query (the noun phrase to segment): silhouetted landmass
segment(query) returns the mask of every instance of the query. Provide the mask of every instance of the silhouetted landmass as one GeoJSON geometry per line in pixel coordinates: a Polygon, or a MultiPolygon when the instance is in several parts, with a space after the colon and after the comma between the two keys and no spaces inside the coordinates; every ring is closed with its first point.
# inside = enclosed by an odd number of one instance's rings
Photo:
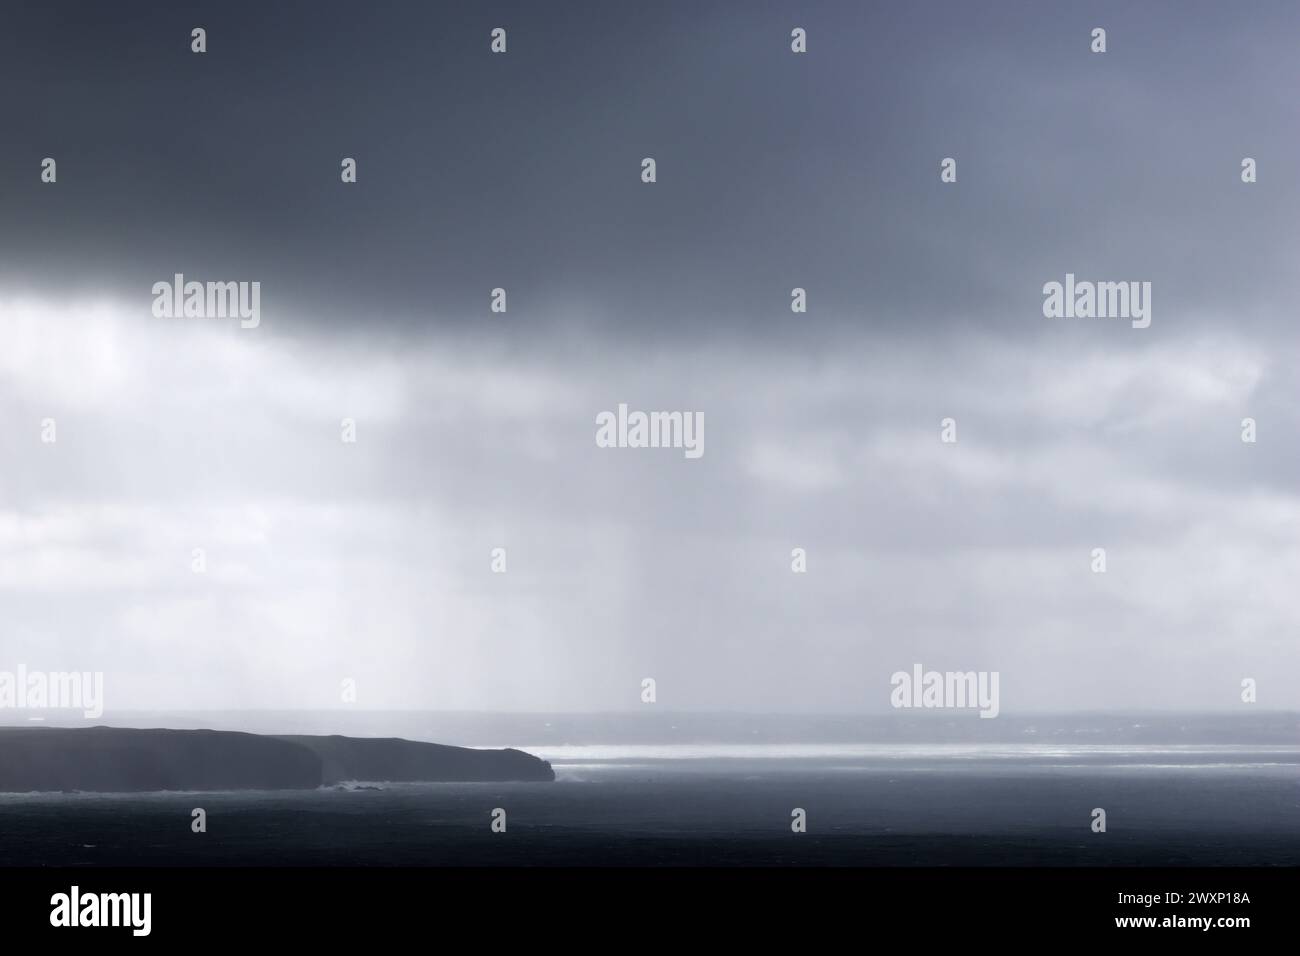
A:
{"type": "Polygon", "coordinates": [[[11,792],[72,790],[114,792],[174,790],[281,789],[317,787],[321,780],[321,760],[311,751],[283,740],[250,734],[202,730],[128,729],[97,727],[89,728],[0,728],[0,791],[11,792]]]}
{"type": "Polygon", "coordinates": [[[547,781],[555,779],[549,763],[517,750],[476,750],[394,739],[292,736],[281,737],[222,731],[98,728],[0,728],[0,792],[63,791],[117,792],[264,789],[307,789],[342,780],[401,781],[547,781]]]}
{"type": "Polygon", "coordinates": [[[353,780],[401,782],[431,781],[456,782],[554,780],[554,774],[549,763],[527,753],[513,749],[495,750],[480,750],[391,738],[357,738],[341,736],[306,736],[294,735],[274,738],[303,746],[319,757],[322,763],[322,783],[329,784],[353,780]]]}

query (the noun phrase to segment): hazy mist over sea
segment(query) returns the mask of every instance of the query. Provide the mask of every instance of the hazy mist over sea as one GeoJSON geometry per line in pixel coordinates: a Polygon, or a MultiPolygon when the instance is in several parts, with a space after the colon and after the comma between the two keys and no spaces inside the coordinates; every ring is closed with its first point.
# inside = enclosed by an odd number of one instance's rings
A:
{"type": "Polygon", "coordinates": [[[161,727],[233,730],[255,733],[341,734],[359,736],[396,736],[473,747],[510,746],[537,749],[550,746],[601,745],[615,748],[644,744],[855,744],[964,743],[973,745],[1300,744],[1300,714],[1265,710],[1230,715],[1156,712],[1121,714],[1001,714],[997,720],[981,720],[975,713],[934,711],[893,712],[887,715],[697,713],[645,708],[640,712],[558,713],[332,710],[308,711],[109,711],[97,721],[56,711],[0,711],[0,725],[161,727]]]}

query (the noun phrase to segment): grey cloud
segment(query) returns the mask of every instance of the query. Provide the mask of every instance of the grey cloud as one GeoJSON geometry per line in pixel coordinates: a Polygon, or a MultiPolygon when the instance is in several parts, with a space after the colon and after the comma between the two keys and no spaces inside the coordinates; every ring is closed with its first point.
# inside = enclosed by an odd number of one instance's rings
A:
{"type": "Polygon", "coordinates": [[[569,709],[635,707],[640,678],[656,676],[664,703],[695,709],[881,709],[891,672],[912,664],[1002,670],[1004,708],[1231,707],[1239,676],[1267,676],[1271,706],[1300,706],[1300,657],[1285,637],[1296,618],[1297,428],[1295,301],[1295,9],[1256,3],[1247,19],[1218,4],[1105,4],[1086,14],[1031,4],[841,4],[377,5],[292,4],[167,8],[64,4],[9,7],[0,34],[0,108],[6,118],[0,246],[0,410],[0,597],[9,627],[3,651],[36,667],[105,670],[110,694],[137,707],[331,705],[341,676],[358,677],[367,706],[569,709]],[[263,282],[261,327],[151,317],[149,287],[174,274],[263,282]],[[596,448],[595,415],[618,404],[705,413],[706,455],[596,448]],[[1065,275],[1153,282],[1154,323],[1044,319],[1041,287],[1065,275]],[[209,27],[212,52],[195,58],[185,39],[195,22],[209,27]],[[795,58],[785,44],[794,23],[808,26],[812,53],[795,58]],[[510,54],[490,58],[487,29],[509,26],[510,54]],[[658,158],[660,182],[644,187],[636,176],[642,155],[658,158]],[[1087,31],[1108,27],[1111,52],[1087,54],[1087,31]],[[1087,555],[1100,545],[1111,555],[1107,576],[1091,574],[1087,555]],[[360,159],[357,186],[337,182],[340,158],[360,159]],[[1260,183],[1239,182],[1241,156],[1260,160],[1260,183]],[[58,157],[58,185],[38,183],[38,162],[58,157]],[[490,315],[488,291],[506,286],[510,312],[490,315]],[[959,159],[957,185],[937,181],[940,158],[959,159]],[[810,313],[790,313],[791,287],[808,288],[810,313]],[[190,550],[208,549],[208,575],[189,574],[190,550]],[[493,576],[487,555],[506,546],[510,572],[493,576]],[[794,546],[809,549],[810,573],[789,572],[794,546]],[[959,443],[939,443],[939,421],[957,418],[959,443]],[[339,442],[340,418],[357,419],[357,445],[339,442]],[[59,442],[39,443],[42,418],[58,419],[59,442]],[[1245,416],[1259,420],[1258,444],[1238,440],[1245,416]]]}

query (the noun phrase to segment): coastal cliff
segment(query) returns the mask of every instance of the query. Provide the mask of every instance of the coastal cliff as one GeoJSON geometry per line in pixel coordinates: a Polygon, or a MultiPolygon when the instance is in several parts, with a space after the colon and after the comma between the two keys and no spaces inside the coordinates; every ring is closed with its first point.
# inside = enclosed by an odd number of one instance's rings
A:
{"type": "Polygon", "coordinates": [[[478,750],[397,739],[262,735],[225,731],[109,728],[37,728],[0,728],[0,792],[65,791],[118,792],[265,789],[308,789],[345,780],[460,782],[550,781],[555,778],[549,763],[517,750],[478,750]]]}
{"type": "Polygon", "coordinates": [[[274,738],[302,746],[317,756],[322,764],[322,783],[329,784],[347,780],[403,782],[434,781],[453,782],[554,781],[554,773],[549,763],[517,749],[482,750],[419,742],[396,738],[360,738],[335,736],[283,736],[274,738]]]}

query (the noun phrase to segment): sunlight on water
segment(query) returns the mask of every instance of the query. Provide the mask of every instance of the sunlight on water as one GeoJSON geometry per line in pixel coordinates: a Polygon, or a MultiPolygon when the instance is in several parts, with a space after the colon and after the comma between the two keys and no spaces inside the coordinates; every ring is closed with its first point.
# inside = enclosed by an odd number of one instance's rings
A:
{"type": "Polygon", "coordinates": [[[868,744],[864,743],[792,744],[693,743],[689,744],[554,745],[537,744],[520,748],[553,762],[597,765],[612,762],[719,760],[783,760],[946,761],[1060,761],[1084,759],[1093,762],[1130,763],[1137,757],[1152,765],[1166,766],[1184,763],[1189,765],[1261,763],[1300,764],[1300,746],[1193,745],[921,744],[868,744]]]}

